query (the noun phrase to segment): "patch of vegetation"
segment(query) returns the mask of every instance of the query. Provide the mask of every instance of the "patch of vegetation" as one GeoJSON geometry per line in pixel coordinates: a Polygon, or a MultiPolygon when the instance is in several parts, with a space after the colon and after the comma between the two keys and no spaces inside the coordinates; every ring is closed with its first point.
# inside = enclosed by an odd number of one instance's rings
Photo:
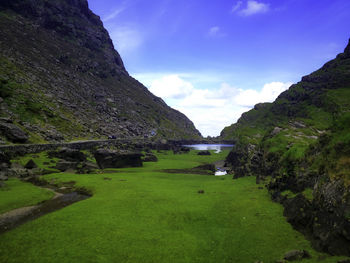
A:
{"type": "MultiPolygon", "coordinates": [[[[301,262],[316,262],[321,254],[312,249],[309,242],[300,233],[295,231],[284,219],[282,206],[271,201],[267,189],[260,189],[256,186],[254,176],[231,181],[230,175],[221,177],[186,174],[168,174],[158,169],[183,169],[192,168],[201,164],[224,159],[228,151],[208,156],[198,156],[196,151],[192,151],[188,154],[175,155],[171,152],[156,153],[159,161],[155,163],[144,163],[144,167],[116,169],[116,173],[96,174],[78,174],[60,173],[47,175],[43,178],[48,181],[54,180],[61,183],[75,181],[77,187],[83,187],[90,190],[93,194],[91,198],[74,204],[21,226],[0,236],[0,261],[7,262],[78,262],[254,262],[258,260],[266,262],[274,262],[279,259],[288,251],[294,249],[305,249],[311,252],[312,258],[301,262]],[[20,243],[22,249],[16,249],[20,243]]],[[[324,256],[324,262],[334,262],[343,257],[324,256]]]]}
{"type": "Polygon", "coordinates": [[[38,167],[39,168],[49,171],[54,172],[58,172],[60,171],[54,168],[50,168],[53,166],[57,163],[59,159],[57,158],[50,158],[49,159],[48,154],[45,150],[44,152],[28,154],[25,155],[12,160],[11,161],[11,162],[15,162],[21,164],[22,166],[26,165],[27,162],[32,159],[36,164],[38,167]]]}

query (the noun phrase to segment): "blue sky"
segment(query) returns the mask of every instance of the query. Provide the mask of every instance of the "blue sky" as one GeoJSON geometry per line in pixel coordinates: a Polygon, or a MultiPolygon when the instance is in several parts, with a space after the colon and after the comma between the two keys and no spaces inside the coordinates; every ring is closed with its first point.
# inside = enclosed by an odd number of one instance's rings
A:
{"type": "Polygon", "coordinates": [[[344,50],[350,36],[350,0],[252,0],[229,1],[177,0],[154,0],[150,1],[140,0],[89,0],[90,9],[100,16],[125,64],[129,74],[139,80],[156,95],[161,97],[171,106],[186,114],[194,123],[204,136],[217,136],[225,126],[235,122],[242,112],[247,111],[258,102],[273,101],[278,94],[300,79],[318,68],[344,50]]]}

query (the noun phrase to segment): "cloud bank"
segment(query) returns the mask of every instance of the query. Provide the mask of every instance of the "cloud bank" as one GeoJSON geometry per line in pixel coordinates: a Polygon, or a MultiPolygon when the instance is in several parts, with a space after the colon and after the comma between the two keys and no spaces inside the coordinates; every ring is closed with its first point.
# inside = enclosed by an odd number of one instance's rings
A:
{"type": "MultiPolygon", "coordinates": [[[[211,89],[201,89],[196,87],[185,77],[179,74],[168,74],[163,76],[155,75],[157,77],[151,81],[148,77],[147,83],[149,83],[149,90],[154,94],[162,98],[172,107],[182,112],[193,121],[195,125],[204,136],[218,136],[224,127],[236,122],[243,112],[250,110],[256,104],[262,102],[273,102],[281,92],[285,91],[292,83],[275,82],[267,83],[257,90],[249,89],[242,89],[223,83],[218,87],[211,89]]],[[[142,82],[144,80],[135,76],[142,82]]]]}

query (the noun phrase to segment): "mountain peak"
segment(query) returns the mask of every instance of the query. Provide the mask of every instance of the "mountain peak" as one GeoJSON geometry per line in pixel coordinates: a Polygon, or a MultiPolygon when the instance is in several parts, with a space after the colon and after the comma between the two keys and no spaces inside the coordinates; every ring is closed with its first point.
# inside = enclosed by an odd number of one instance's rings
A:
{"type": "Polygon", "coordinates": [[[117,51],[116,51],[108,33],[104,27],[100,17],[94,14],[89,8],[87,0],[60,0],[50,1],[28,0],[6,0],[0,2],[0,9],[10,9],[23,16],[32,19],[39,25],[47,29],[52,30],[62,35],[79,43],[82,47],[87,48],[93,51],[102,52],[107,62],[111,68],[112,72],[127,73],[122,60],[117,51]]]}

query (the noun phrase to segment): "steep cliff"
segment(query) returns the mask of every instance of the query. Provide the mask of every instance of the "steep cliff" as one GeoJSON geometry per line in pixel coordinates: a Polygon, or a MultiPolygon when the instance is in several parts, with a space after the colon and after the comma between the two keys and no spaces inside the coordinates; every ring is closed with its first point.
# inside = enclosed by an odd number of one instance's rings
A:
{"type": "Polygon", "coordinates": [[[227,162],[231,164],[236,177],[253,175],[257,177],[257,183],[265,181],[273,198],[285,205],[285,214],[293,226],[310,237],[316,247],[329,253],[350,255],[350,114],[350,42],[344,52],[340,54],[333,60],[325,64],[322,68],[307,76],[284,92],[272,103],[258,104],[251,111],[244,113],[237,123],[223,129],[221,136],[226,139],[234,139],[237,143],[227,158],[227,162]]]}
{"type": "Polygon", "coordinates": [[[189,119],[181,113],[168,107],[162,100],[149,92],[141,83],[129,76],[118,53],[114,48],[112,42],[99,17],[89,11],[87,0],[60,0],[56,1],[40,0],[6,0],[0,2],[0,104],[1,108],[0,135],[3,142],[35,142],[98,138],[109,136],[124,137],[152,137],[178,139],[200,138],[200,134],[189,119]],[[20,139],[12,139],[16,132],[21,134],[20,139]]]}

